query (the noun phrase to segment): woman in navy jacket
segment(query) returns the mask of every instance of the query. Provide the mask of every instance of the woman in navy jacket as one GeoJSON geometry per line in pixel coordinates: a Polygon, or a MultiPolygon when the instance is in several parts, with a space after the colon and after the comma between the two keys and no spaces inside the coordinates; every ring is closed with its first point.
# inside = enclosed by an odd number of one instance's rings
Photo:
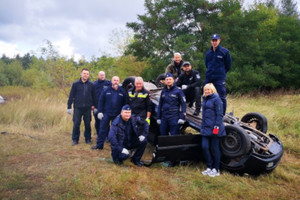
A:
{"type": "Polygon", "coordinates": [[[202,136],[202,148],[207,167],[207,169],[201,173],[204,175],[208,175],[212,177],[220,175],[219,169],[220,165],[220,159],[221,155],[219,147],[220,137],[226,136],[225,128],[223,122],[223,105],[222,101],[216,91],[216,89],[212,83],[208,83],[203,87],[204,93],[202,107],[202,121],[201,128],[200,132],[202,136]],[[212,152],[209,150],[212,149],[212,152]]]}

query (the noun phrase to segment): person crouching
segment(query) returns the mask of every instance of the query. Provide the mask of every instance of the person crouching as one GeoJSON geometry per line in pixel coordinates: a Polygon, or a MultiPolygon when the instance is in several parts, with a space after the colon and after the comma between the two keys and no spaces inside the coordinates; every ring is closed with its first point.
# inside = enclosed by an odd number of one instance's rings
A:
{"type": "Polygon", "coordinates": [[[121,114],[116,117],[113,121],[108,135],[108,138],[110,142],[112,153],[111,151],[112,158],[115,164],[122,164],[124,160],[128,159],[131,156],[129,151],[135,149],[135,151],[131,151],[133,154],[131,161],[137,166],[141,167],[143,164],[140,160],[143,154],[147,144],[146,135],[136,130],[144,130],[148,134],[148,123],[144,120],[140,120],[136,121],[136,119],[131,120],[131,109],[129,105],[122,106],[121,114]],[[143,128],[139,128],[142,124],[143,128]]]}

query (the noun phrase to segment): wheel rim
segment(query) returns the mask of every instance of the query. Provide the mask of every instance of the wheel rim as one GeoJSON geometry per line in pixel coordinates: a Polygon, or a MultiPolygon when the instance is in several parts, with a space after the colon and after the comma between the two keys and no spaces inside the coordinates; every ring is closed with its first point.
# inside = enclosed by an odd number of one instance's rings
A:
{"type": "Polygon", "coordinates": [[[233,153],[239,151],[242,145],[242,143],[241,138],[237,132],[233,131],[228,133],[227,134],[227,135],[225,139],[224,139],[222,143],[223,143],[223,148],[228,151],[233,153]]]}
{"type": "Polygon", "coordinates": [[[255,118],[251,118],[248,123],[249,125],[250,126],[257,129],[257,130],[261,130],[261,123],[259,119],[255,118]]]}

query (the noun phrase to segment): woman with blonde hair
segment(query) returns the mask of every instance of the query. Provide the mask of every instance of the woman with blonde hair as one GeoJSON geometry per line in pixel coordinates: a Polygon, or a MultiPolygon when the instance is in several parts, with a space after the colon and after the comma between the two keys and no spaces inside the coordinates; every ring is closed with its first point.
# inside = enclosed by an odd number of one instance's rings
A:
{"type": "Polygon", "coordinates": [[[225,128],[223,122],[223,104],[221,99],[216,91],[216,89],[212,83],[209,83],[204,86],[203,91],[204,97],[203,95],[202,112],[202,120],[200,133],[202,136],[202,148],[207,167],[208,168],[201,173],[204,175],[208,175],[211,177],[220,176],[220,170],[219,172],[221,154],[219,149],[220,137],[226,136],[225,128]],[[211,153],[210,148],[212,151],[211,153]]]}

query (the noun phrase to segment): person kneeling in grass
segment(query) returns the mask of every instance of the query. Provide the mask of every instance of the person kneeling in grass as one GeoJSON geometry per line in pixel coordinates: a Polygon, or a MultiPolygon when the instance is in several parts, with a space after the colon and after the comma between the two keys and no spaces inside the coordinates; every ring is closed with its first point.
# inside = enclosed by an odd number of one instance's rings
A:
{"type": "Polygon", "coordinates": [[[113,121],[108,136],[108,138],[111,144],[111,148],[112,152],[111,151],[112,158],[115,164],[122,164],[124,160],[125,160],[132,156],[131,162],[137,166],[141,167],[143,164],[140,160],[145,150],[147,143],[147,139],[146,139],[149,128],[148,124],[145,120],[138,117],[131,116],[131,109],[129,105],[122,106],[121,114],[116,117],[113,121]]]}
{"type": "Polygon", "coordinates": [[[220,161],[221,155],[219,145],[220,141],[220,137],[224,137],[226,135],[225,128],[223,122],[223,105],[222,101],[216,91],[216,89],[212,83],[209,83],[204,86],[204,94],[202,106],[202,121],[200,133],[202,136],[202,148],[204,157],[206,162],[207,169],[201,173],[204,175],[208,175],[211,177],[220,176],[219,166],[220,168],[220,161]],[[212,152],[209,150],[212,149],[212,152]]]}

